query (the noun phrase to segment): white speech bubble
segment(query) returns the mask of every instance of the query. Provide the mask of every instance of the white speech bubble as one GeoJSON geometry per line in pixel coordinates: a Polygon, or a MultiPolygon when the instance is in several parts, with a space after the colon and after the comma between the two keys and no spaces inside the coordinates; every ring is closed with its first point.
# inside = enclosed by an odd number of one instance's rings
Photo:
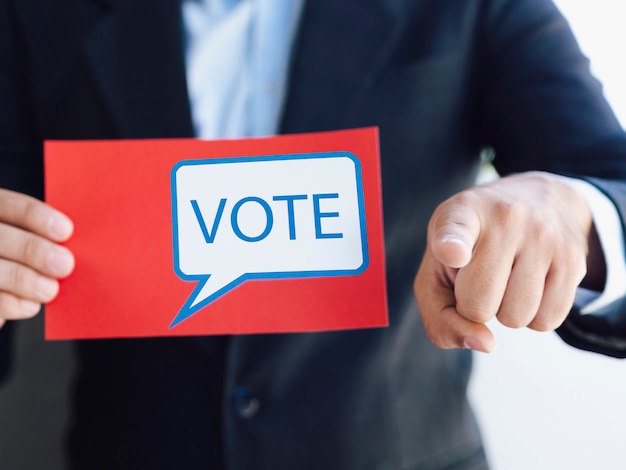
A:
{"type": "Polygon", "coordinates": [[[173,219],[174,269],[181,279],[199,283],[172,322],[173,327],[213,301],[248,280],[357,275],[364,271],[369,263],[360,161],[350,152],[334,152],[180,161],[171,171],[173,219]]]}

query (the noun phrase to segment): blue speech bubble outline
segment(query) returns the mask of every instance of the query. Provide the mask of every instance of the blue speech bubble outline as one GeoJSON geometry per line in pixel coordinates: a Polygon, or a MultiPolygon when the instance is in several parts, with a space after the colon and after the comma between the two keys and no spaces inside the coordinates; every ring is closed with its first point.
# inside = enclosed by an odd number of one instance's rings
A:
{"type": "Polygon", "coordinates": [[[359,275],[367,269],[369,262],[369,254],[366,225],[366,217],[362,176],[362,170],[360,161],[353,153],[346,151],[300,154],[288,154],[257,156],[249,156],[194,160],[183,160],[176,163],[170,172],[172,207],[174,271],[178,277],[186,281],[194,281],[199,282],[168,327],[173,328],[199,311],[223,295],[249,280],[272,279],[290,279],[312,277],[325,277],[359,275]],[[358,268],[349,270],[332,270],[256,273],[245,273],[218,290],[197,304],[191,306],[199,293],[208,281],[211,275],[188,275],[182,272],[180,268],[178,217],[176,174],[179,169],[185,166],[190,166],[233,163],[314,159],[330,159],[333,158],[349,158],[355,166],[356,185],[361,237],[362,257],[363,262],[358,268]]]}

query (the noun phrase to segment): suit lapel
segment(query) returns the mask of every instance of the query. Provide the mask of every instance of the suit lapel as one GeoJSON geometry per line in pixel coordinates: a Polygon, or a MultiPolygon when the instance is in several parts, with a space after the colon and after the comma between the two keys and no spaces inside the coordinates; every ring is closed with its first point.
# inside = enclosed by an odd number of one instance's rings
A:
{"type": "Polygon", "coordinates": [[[180,2],[176,0],[88,0],[83,12],[83,20],[92,24],[84,39],[84,54],[98,89],[101,94],[112,117],[120,137],[133,138],[191,136],[193,134],[186,86],[183,49],[183,36],[180,18],[180,2]]]}
{"type": "Polygon", "coordinates": [[[360,94],[384,63],[395,37],[392,16],[383,3],[373,0],[338,1],[334,0],[310,0],[305,4],[297,40],[293,48],[288,95],[282,121],[281,130],[286,133],[334,129],[346,124],[352,108],[357,104],[360,94]]]}
{"type": "MultiPolygon", "coordinates": [[[[90,26],[85,36],[84,51],[86,61],[121,138],[171,137],[193,135],[185,76],[183,48],[183,34],[180,17],[180,0],[86,0],[90,26]]],[[[332,129],[345,126],[355,105],[371,80],[385,63],[396,37],[392,15],[383,2],[376,0],[343,1],[325,0],[309,0],[305,5],[297,39],[294,45],[287,98],[281,126],[281,132],[297,132],[332,129]]]]}

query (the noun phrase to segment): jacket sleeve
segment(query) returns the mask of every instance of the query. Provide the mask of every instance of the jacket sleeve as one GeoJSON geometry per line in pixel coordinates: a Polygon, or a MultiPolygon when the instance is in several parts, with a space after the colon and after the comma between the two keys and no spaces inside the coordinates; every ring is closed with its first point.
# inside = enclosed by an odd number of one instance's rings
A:
{"type": "MultiPolygon", "coordinates": [[[[29,53],[18,40],[17,22],[13,14],[13,3],[8,0],[0,0],[0,188],[9,189],[30,194],[41,198],[43,194],[43,178],[42,149],[35,131],[33,112],[27,93],[28,79],[23,60],[29,53]]],[[[11,324],[6,324],[0,331],[0,383],[8,373],[10,364],[11,324]]]]}
{"type": "MultiPolygon", "coordinates": [[[[579,305],[575,305],[565,322],[557,331],[561,338],[569,344],[582,349],[601,353],[615,357],[626,358],[626,297],[622,297],[594,312],[582,314],[579,305]]],[[[626,189],[619,182],[595,178],[586,178],[588,182],[594,184],[610,198],[622,216],[622,232],[626,233],[624,228],[623,215],[626,211],[626,189]]]]}
{"type": "MultiPolygon", "coordinates": [[[[483,20],[478,32],[480,57],[478,115],[476,124],[484,145],[492,146],[495,151],[494,165],[501,175],[528,170],[538,170],[582,178],[595,185],[615,204],[624,228],[626,219],[626,134],[605,99],[601,85],[591,74],[588,60],[582,53],[565,19],[550,0],[487,0],[484,4],[483,20]]],[[[578,306],[574,307],[564,324],[557,331],[565,341],[579,348],[617,357],[626,357],[626,299],[621,299],[599,312],[581,315],[578,306]]]]}

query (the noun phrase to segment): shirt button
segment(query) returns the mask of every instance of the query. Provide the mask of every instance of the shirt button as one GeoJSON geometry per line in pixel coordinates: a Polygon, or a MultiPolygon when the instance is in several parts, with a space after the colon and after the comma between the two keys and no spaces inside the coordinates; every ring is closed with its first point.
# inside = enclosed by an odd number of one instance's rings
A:
{"type": "Polygon", "coordinates": [[[234,409],[239,416],[244,419],[250,419],[257,415],[260,408],[260,401],[252,392],[248,387],[242,386],[235,389],[232,396],[234,409]]]}

